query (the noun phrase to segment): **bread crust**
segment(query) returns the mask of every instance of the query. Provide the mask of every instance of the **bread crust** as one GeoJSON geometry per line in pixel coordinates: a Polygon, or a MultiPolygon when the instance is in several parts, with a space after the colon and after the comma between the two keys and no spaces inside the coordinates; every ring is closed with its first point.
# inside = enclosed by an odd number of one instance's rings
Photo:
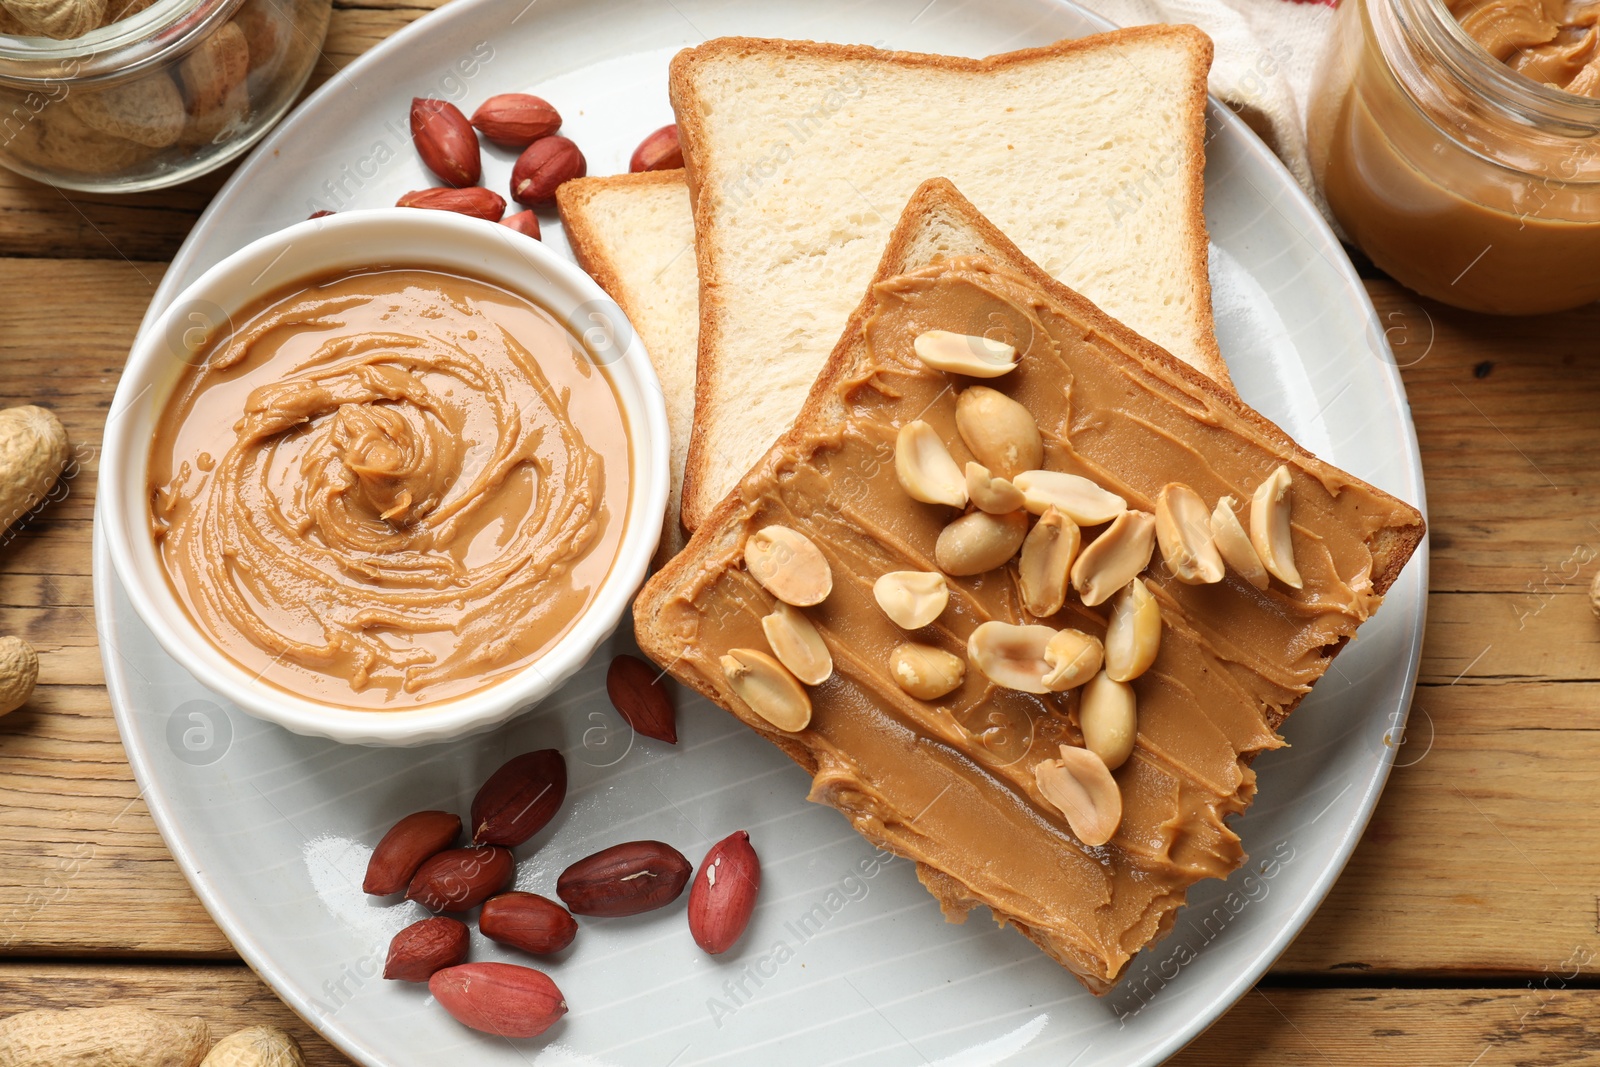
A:
{"type": "MultiPolygon", "coordinates": [[[[873,288],[879,282],[932,264],[909,261],[914,240],[923,220],[936,213],[954,217],[977,238],[978,251],[1029,280],[1167,385],[1200,401],[1225,407],[1294,459],[1316,459],[1273,423],[1247,406],[1232,392],[1134,332],[1037,267],[945,179],[932,179],[918,188],[896,226],[866,295],[857,307],[806,400],[794,427],[774,444],[746,481],[813,434],[817,424],[837,419],[833,387],[851,372],[862,350],[866,322],[877,306],[873,288]]],[[[692,538],[687,548],[645,585],[634,606],[635,634],[642,651],[660,663],[673,663],[677,656],[671,635],[659,628],[665,604],[679,588],[695,581],[708,561],[723,555],[746,531],[741,513],[750,505],[742,484],[715,508],[692,538]]],[[[1368,541],[1374,556],[1373,587],[1381,595],[1391,587],[1426,533],[1424,519],[1416,509],[1395,500],[1409,512],[1411,521],[1380,528],[1368,541]]],[[[1088,971],[1069,944],[1017,921],[1015,916],[995,910],[995,920],[1015,926],[1099,996],[1112,988],[1121,974],[1107,980],[1088,971]]],[[[987,903],[969,896],[960,881],[932,869],[919,871],[919,877],[940,901],[946,915],[958,921],[972,907],[987,903]]],[[[818,768],[805,747],[771,729],[759,731],[814,776],[818,768]]],[[[695,671],[673,670],[674,677],[725,708],[725,695],[695,671]]],[[[1276,731],[1298,701],[1267,717],[1276,731]]],[[[1177,911],[1167,913],[1153,942],[1170,930],[1177,911]]],[[[1347,474],[1349,480],[1390,501],[1395,498],[1347,474]]],[[[1323,649],[1324,658],[1331,660],[1347,642],[1323,649]]],[[[890,849],[889,844],[864,833],[878,848],[890,849]]]]}
{"type": "Polygon", "coordinates": [[[686,170],[674,169],[572,179],[560,185],[556,192],[557,210],[569,243],[580,266],[616,300],[616,291],[623,288],[609,249],[600,240],[583,212],[596,195],[614,189],[661,185],[676,185],[686,181],[686,170]]]}
{"type": "Polygon", "coordinates": [[[1207,372],[1230,392],[1233,386],[1215,337],[1208,269],[1208,242],[1203,213],[1204,185],[1206,82],[1214,51],[1210,37],[1189,24],[1157,24],[1123,29],[977,59],[878,49],[871,46],[739,37],[718,38],[676,54],[669,67],[669,97],[676,115],[697,234],[696,255],[700,290],[700,324],[694,424],[684,478],[682,521],[692,532],[710,515],[717,502],[703,486],[707,480],[711,449],[701,429],[719,416],[712,390],[722,357],[719,292],[724,282],[710,243],[702,237],[713,224],[710,208],[699,196],[701,171],[712,154],[702,114],[696,103],[695,69],[728,56],[797,57],[843,61],[875,61],[906,67],[974,73],[1057,59],[1074,53],[1155,39],[1179,40],[1195,51],[1195,72],[1188,85],[1186,103],[1191,113],[1185,128],[1189,157],[1198,161],[1186,177],[1191,206],[1184,228],[1192,250],[1190,268],[1196,283],[1196,307],[1207,309],[1196,347],[1207,372]]]}
{"type": "MultiPolygon", "coordinates": [[[[600,237],[592,222],[588,207],[597,195],[614,190],[659,186],[678,186],[686,182],[683,169],[673,169],[574,179],[559,185],[556,193],[557,209],[569,244],[578,263],[620,307],[631,323],[639,317],[611,249],[600,237]]],[[[662,538],[654,559],[655,566],[660,567],[683,547],[688,537],[688,529],[682,523],[682,509],[676,514],[668,513],[665,517],[662,538]]]]}

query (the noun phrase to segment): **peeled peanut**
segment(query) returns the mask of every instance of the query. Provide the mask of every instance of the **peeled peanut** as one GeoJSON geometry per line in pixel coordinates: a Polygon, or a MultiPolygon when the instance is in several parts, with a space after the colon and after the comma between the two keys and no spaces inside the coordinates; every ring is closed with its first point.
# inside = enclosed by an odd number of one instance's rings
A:
{"type": "Polygon", "coordinates": [[[1136,696],[1131,685],[1113,680],[1104,672],[1099,672],[1085,686],[1080,697],[1079,720],[1086,748],[1102,759],[1109,770],[1114,770],[1121,766],[1131,754],[1136,740],[1136,696]]]}
{"type": "Polygon", "coordinates": [[[1122,799],[1119,787],[1102,758],[1085,749],[1061,745],[1059,759],[1042,761],[1035,766],[1035,781],[1043,796],[1064,815],[1073,832],[1086,846],[1097,847],[1110,841],[1119,827],[1122,816],[1122,799]]]}
{"type": "Polygon", "coordinates": [[[734,649],[719,659],[725,675],[737,695],[759,716],[775,727],[786,732],[796,732],[805,728],[809,723],[812,711],[811,702],[800,682],[780,663],[765,653],[750,649],[734,649]]]}
{"type": "Polygon", "coordinates": [[[938,648],[926,645],[907,643],[898,646],[890,653],[890,672],[899,686],[911,696],[924,700],[935,700],[947,695],[962,685],[967,665],[957,656],[938,648]]]}
{"type": "Polygon", "coordinates": [[[1085,684],[1100,671],[1104,657],[1103,645],[1099,639],[1075,629],[1068,628],[1057,632],[1045,646],[1043,657],[1048,669],[1042,678],[1043,684],[1052,692],[1065,691],[1085,684]]]}
{"type": "Polygon", "coordinates": [[[1032,616],[1043,618],[1058,613],[1065,603],[1071,567],[1081,544],[1081,534],[1077,525],[1053,508],[1049,508],[1029,532],[1021,548],[1018,568],[1020,593],[1025,607],[1032,616]]]}
{"type": "Polygon", "coordinates": [[[1024,471],[1041,467],[1043,460],[1043,446],[1036,422],[1025,406],[994,389],[984,386],[971,386],[958,395],[956,407],[956,424],[962,438],[977,460],[997,476],[1009,479],[1024,471]]]}
{"type": "Polygon", "coordinates": [[[1225,563],[1257,589],[1266,589],[1271,581],[1268,573],[1236,513],[1237,502],[1229,495],[1219,499],[1211,515],[1211,526],[1214,544],[1225,563]]]}
{"type": "Polygon", "coordinates": [[[935,546],[935,560],[945,573],[955,576],[967,576],[980,574],[1004,565],[1016,554],[1028,532],[1027,514],[1020,512],[997,516],[976,510],[957,519],[941,530],[935,546]]]}
{"type": "Polygon", "coordinates": [[[943,611],[948,604],[949,588],[943,575],[933,572],[911,571],[897,571],[882,575],[873,585],[874,596],[880,607],[897,626],[907,630],[914,630],[931,624],[943,611]]]}
{"type": "Polygon", "coordinates": [[[967,462],[965,469],[966,489],[970,502],[979,509],[990,514],[1003,514],[1024,510],[1025,499],[1022,493],[1007,479],[992,475],[987,467],[975,462],[967,462]]]}
{"type": "Polygon", "coordinates": [[[921,502],[961,508],[967,504],[967,493],[964,476],[935,430],[925,421],[915,420],[906,424],[898,431],[895,452],[896,475],[902,487],[912,498],[921,502]]]}
{"type": "Polygon", "coordinates": [[[1159,492],[1155,513],[1157,538],[1164,558],[1174,577],[1185,584],[1212,584],[1221,581],[1224,575],[1223,560],[1214,543],[1209,514],[1203,500],[1195,490],[1181,483],[1169,483],[1159,492]]]}
{"type": "Polygon", "coordinates": [[[819,685],[830,677],[834,668],[831,654],[816,627],[802,611],[779,600],[773,613],[763,617],[762,626],[774,655],[797,679],[807,685],[819,685]]]}
{"type": "Polygon", "coordinates": [[[1029,469],[1012,478],[1013,484],[1024,494],[1027,510],[1037,515],[1053,506],[1080,526],[1093,526],[1112,521],[1127,510],[1127,503],[1121,496],[1104,489],[1090,479],[1064,472],[1029,469]]]}
{"type": "Polygon", "coordinates": [[[1072,583],[1085,606],[1097,606],[1124,586],[1148,566],[1154,548],[1155,519],[1150,513],[1127,510],[1117,517],[1106,530],[1080,552],[1072,570],[1072,583]]]}
{"type": "Polygon", "coordinates": [[[914,351],[925,364],[937,370],[981,378],[994,378],[1010,372],[1016,365],[1016,350],[1012,345],[980,336],[959,334],[942,330],[922,332],[914,341],[914,351]]]}
{"type": "Polygon", "coordinates": [[[1051,668],[1045,659],[1045,648],[1058,631],[1043,625],[1018,625],[990,620],[975,628],[968,640],[967,650],[969,662],[991,682],[1004,688],[1043,695],[1051,691],[1044,678],[1051,668]]]}
{"type": "Polygon", "coordinates": [[[795,606],[812,606],[825,600],[832,588],[831,568],[819,548],[808,537],[786,526],[770,524],[749,537],[744,549],[744,561],[752,576],[778,599],[795,606]]]}
{"type": "Polygon", "coordinates": [[[1250,518],[1250,539],[1267,571],[1295,590],[1302,588],[1303,583],[1295,562],[1291,532],[1291,507],[1288,496],[1292,482],[1287,466],[1281,465],[1256,489],[1252,502],[1250,518]]]}
{"type": "Polygon", "coordinates": [[[1158,604],[1143,580],[1136,577],[1113,597],[1105,645],[1105,666],[1108,676],[1114,681],[1127,682],[1142,675],[1153,663],[1158,653],[1162,635],[1162,622],[1158,604]]]}
{"type": "Polygon", "coordinates": [[[554,202],[560,186],[569,181],[584,177],[587,172],[587,160],[575,142],[561,135],[541,136],[526,147],[513,165],[510,188],[514,199],[528,208],[554,202]]]}

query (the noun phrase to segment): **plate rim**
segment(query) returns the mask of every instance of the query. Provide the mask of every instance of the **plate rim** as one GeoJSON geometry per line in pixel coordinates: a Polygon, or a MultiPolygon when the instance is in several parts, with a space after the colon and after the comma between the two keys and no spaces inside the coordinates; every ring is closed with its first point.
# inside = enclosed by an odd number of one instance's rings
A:
{"type": "MultiPolygon", "coordinates": [[[[113,716],[141,795],[163,840],[198,899],[249,968],[311,1028],[341,1052],[370,1067],[387,1067],[394,1062],[364,1044],[349,1027],[323,1020],[207,880],[159,787],[155,766],[132,723],[133,714],[121,665],[101,644],[101,657],[113,716]]],[[[1208,94],[1207,121],[1233,134],[1236,149],[1278,173],[1289,196],[1276,198],[1272,205],[1334,269],[1344,290],[1364,314],[1366,332],[1379,348],[1371,354],[1382,364],[1378,379],[1397,416],[1415,499],[1409,500],[1427,519],[1426,487],[1414,422],[1399,370],[1389,352],[1380,318],[1349,257],[1327,223],[1285,165],[1231,109],[1208,94]]],[[[1358,815],[1339,830],[1327,864],[1276,931],[1238,969],[1234,978],[1206,997],[1206,1005],[1131,1065],[1160,1063],[1188,1046],[1242,998],[1297,938],[1343,872],[1374,813],[1397,757],[1398,748],[1388,744],[1362,783],[1358,815]]],[[[178,281],[193,269],[198,239],[215,217],[227,211],[239,188],[256,177],[254,170],[292,134],[295,118],[336,94],[340,79],[332,78],[299,103],[252,151],[211,200],[172,259],[137,330],[141,335],[184,286],[178,281]]],[[[1397,729],[1405,727],[1418,677],[1428,606],[1429,538],[1426,533],[1391,592],[1415,589],[1416,603],[1406,635],[1397,729]]],[[[449,6],[429,12],[361,54],[340,72],[347,75],[402,49],[441,22],[471,18],[496,0],[455,0],[449,6]]],[[[97,502],[92,537],[92,583],[98,632],[113,633],[120,627],[111,609],[116,593],[97,502]]],[[[1070,0],[1049,0],[1049,4],[1107,31],[1116,24],[1070,0]]]]}

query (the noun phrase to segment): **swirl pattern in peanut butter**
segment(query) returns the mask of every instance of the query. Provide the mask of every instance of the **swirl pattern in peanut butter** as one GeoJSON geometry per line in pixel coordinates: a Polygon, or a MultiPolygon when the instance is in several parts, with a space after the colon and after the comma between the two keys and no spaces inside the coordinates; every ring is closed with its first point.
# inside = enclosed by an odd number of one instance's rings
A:
{"type": "Polygon", "coordinates": [[[470,693],[537,659],[580,616],[615,558],[627,497],[628,443],[611,385],[558,322],[520,297],[469,279],[417,271],[385,271],[342,277],[281,297],[242,321],[177,388],[152,450],[151,480],[153,529],[175,590],[196,622],[236,663],[282,688],[329,703],[357,707],[406,707],[470,693]]]}
{"type": "Polygon", "coordinates": [[[1600,97],[1600,0],[1449,0],[1447,6],[1471,37],[1496,58],[1532,80],[1581,96],[1600,97]]]}

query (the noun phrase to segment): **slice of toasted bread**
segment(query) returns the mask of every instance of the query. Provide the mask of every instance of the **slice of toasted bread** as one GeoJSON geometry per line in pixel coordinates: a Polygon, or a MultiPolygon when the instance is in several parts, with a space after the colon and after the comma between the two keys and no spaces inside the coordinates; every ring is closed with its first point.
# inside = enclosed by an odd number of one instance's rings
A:
{"type": "Polygon", "coordinates": [[[579,263],[619,305],[644,342],[662,386],[671,438],[671,488],[658,563],[678,553],[687,539],[679,517],[683,474],[694,416],[698,303],[692,212],[683,170],[576,179],[559,186],[556,200],[567,237],[579,263]]]}
{"type": "MultiPolygon", "coordinates": [[[[1096,993],[1108,992],[1138,950],[1168,932],[1193,883],[1237,869],[1245,854],[1224,819],[1245,810],[1254,795],[1253,757],[1282,743],[1275,730],[1377,605],[1423,537],[1418,511],[1311,455],[1223,387],[1129,330],[1035,266],[945,180],[933,180],[913,195],[869,287],[804,404],[796,422],[698,529],[685,550],[645,585],[634,607],[636,637],[646,654],[772,741],[815,777],[809,798],[837,807],[871,842],[917,861],[920,878],[953,921],[980,904],[1025,934],[1096,993]],[[1257,590],[1232,572],[1218,585],[1185,586],[1152,562],[1145,579],[1160,606],[1164,630],[1156,664],[1135,682],[1139,720],[1135,752],[1115,773],[1123,799],[1122,828],[1106,846],[1085,846],[1035,787],[1034,768],[1076,737],[1075,698],[1035,697],[987,685],[972,667],[963,686],[935,703],[908,699],[888,678],[887,659],[896,643],[914,639],[960,655],[973,628],[984,620],[1023,621],[1014,562],[989,574],[951,579],[950,604],[935,624],[908,636],[884,619],[870,592],[876,574],[933,567],[934,539],[952,511],[910,501],[896,480],[895,426],[927,419],[961,458],[954,430],[955,387],[910,356],[912,333],[945,326],[936,286],[949,277],[985,296],[973,309],[1017,341],[1020,367],[992,384],[1025,399],[1046,438],[1046,466],[1093,474],[1139,508],[1150,509],[1163,485],[1186,471],[1208,503],[1224,493],[1243,497],[1280,463],[1291,470],[1295,529],[1305,588],[1257,590]],[[742,563],[748,535],[772,523],[786,524],[819,544],[833,571],[832,592],[807,614],[833,656],[834,674],[809,691],[813,715],[800,732],[778,731],[738,697],[719,657],[733,648],[767,648],[761,619],[774,603],[742,563]]],[[[1070,601],[1050,623],[1105,634],[1105,614],[1070,601]]]]}
{"type": "Polygon", "coordinates": [[[913,190],[931,177],[949,177],[1044,270],[1225,386],[1229,380],[1213,334],[1202,203],[1206,80],[1212,53],[1210,38],[1189,26],[1148,26],[977,60],[816,43],[730,38],[711,41],[674,58],[669,81],[694,199],[702,303],[696,417],[686,476],[683,520],[692,531],[792,420],[913,190]]]}

